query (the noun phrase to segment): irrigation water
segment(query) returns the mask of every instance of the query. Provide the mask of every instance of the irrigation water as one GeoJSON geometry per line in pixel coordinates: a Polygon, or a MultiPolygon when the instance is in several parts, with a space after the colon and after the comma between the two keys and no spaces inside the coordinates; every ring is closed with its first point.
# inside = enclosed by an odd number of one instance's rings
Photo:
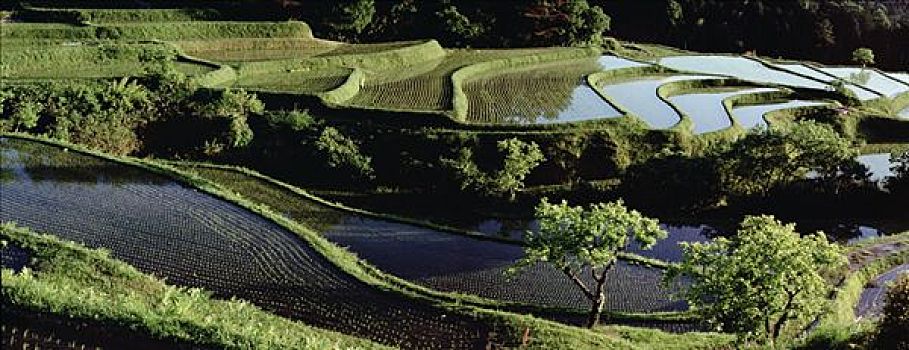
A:
{"type": "Polygon", "coordinates": [[[785,72],[769,68],[759,62],[742,57],[698,55],[696,56],[677,56],[664,58],[659,61],[659,65],[678,70],[696,72],[704,74],[717,74],[735,77],[744,80],[761,83],[778,84],[790,86],[817,89],[827,89],[828,85],[822,82],[809,79],[785,72]]]}
{"type": "Polygon", "coordinates": [[[768,123],[764,117],[764,115],[770,112],[786,109],[791,109],[803,107],[818,106],[824,105],[825,103],[816,101],[802,100],[792,100],[782,103],[769,104],[739,107],[733,109],[732,114],[741,126],[747,129],[759,127],[768,127],[768,123]]]}
{"type": "Polygon", "coordinates": [[[615,102],[624,107],[632,114],[641,118],[654,128],[659,129],[665,129],[670,128],[678,123],[681,117],[675,110],[657,95],[657,88],[667,83],[676,81],[706,79],[713,78],[708,76],[693,76],[681,75],[679,76],[670,76],[648,77],[622,82],[603,85],[599,88],[615,102]]]}
{"type": "Polygon", "coordinates": [[[669,98],[671,102],[684,113],[692,119],[694,126],[694,134],[701,134],[721,130],[732,126],[732,122],[731,117],[723,105],[723,100],[729,97],[738,95],[758,93],[776,91],[776,89],[766,88],[756,88],[729,92],[715,93],[698,93],[681,95],[669,98]]]}

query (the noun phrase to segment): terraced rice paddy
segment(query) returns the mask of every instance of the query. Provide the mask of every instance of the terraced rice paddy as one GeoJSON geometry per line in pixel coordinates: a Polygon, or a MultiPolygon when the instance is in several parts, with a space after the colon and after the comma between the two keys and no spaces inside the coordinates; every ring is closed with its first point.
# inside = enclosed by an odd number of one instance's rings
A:
{"type": "Polygon", "coordinates": [[[732,126],[732,122],[731,117],[723,105],[723,100],[730,97],[738,95],[776,91],[775,89],[763,88],[757,88],[727,92],[696,93],[677,96],[669,98],[671,102],[693,121],[695,134],[701,134],[721,130],[732,126]]]}
{"type": "Polygon", "coordinates": [[[311,57],[330,52],[339,47],[340,43],[323,40],[303,38],[230,38],[228,39],[194,40],[178,41],[173,43],[182,49],[186,54],[213,61],[228,63],[234,63],[311,57]]]}
{"type": "Polygon", "coordinates": [[[871,281],[862,292],[855,309],[855,313],[857,317],[866,318],[873,318],[879,316],[883,311],[886,299],[887,285],[897,279],[900,275],[909,274],[909,264],[903,264],[892,269],[878,276],[871,281]]]}
{"type": "Polygon", "coordinates": [[[289,72],[276,72],[246,76],[239,78],[235,85],[239,87],[253,89],[261,89],[271,91],[281,91],[312,94],[331,90],[336,88],[343,84],[352,71],[352,70],[344,68],[332,68],[316,67],[318,68],[305,69],[289,72]]]}
{"type": "MultiPolygon", "coordinates": [[[[831,84],[839,78],[803,64],[774,64],[775,67],[806,76],[831,84]]],[[[861,100],[868,100],[878,98],[878,94],[870,90],[859,85],[847,82],[846,88],[853,92],[861,100]]]]}
{"type": "Polygon", "coordinates": [[[597,61],[603,71],[613,70],[617,69],[648,66],[649,64],[639,62],[615,56],[611,55],[605,55],[600,57],[597,61]]]}
{"type": "Polygon", "coordinates": [[[909,73],[888,73],[889,76],[904,83],[909,84],[909,73]]]}
{"type": "Polygon", "coordinates": [[[203,288],[223,297],[235,296],[252,302],[267,310],[316,326],[407,348],[472,348],[484,343],[488,327],[474,320],[395,293],[377,290],[342,272],[294,234],[248,211],[165,179],[130,168],[31,142],[7,139],[1,141],[5,179],[1,184],[0,221],[10,221],[89,246],[107,248],[118,258],[144,271],[166,279],[171,284],[203,288]]]}
{"type": "Polygon", "coordinates": [[[581,59],[547,64],[476,79],[466,83],[464,89],[468,97],[468,122],[481,123],[522,124],[538,124],[559,123],[622,116],[619,112],[598,95],[585,81],[585,76],[600,70],[600,66],[594,59],[581,59]]]}
{"type": "Polygon", "coordinates": [[[481,62],[512,57],[518,57],[539,52],[541,49],[522,49],[520,50],[455,50],[450,52],[441,60],[427,62],[419,67],[407,67],[390,72],[379,72],[371,77],[357,95],[345,103],[355,106],[390,108],[403,110],[426,111],[443,111],[452,109],[452,93],[453,89],[451,75],[460,68],[481,62]]]}
{"type": "Polygon", "coordinates": [[[820,70],[855,84],[860,85],[877,92],[885,96],[892,97],[905,92],[909,92],[909,84],[903,83],[897,80],[888,77],[874,70],[858,68],[834,67],[825,67],[820,70]]]}
{"type": "MultiPolygon", "coordinates": [[[[417,226],[380,220],[339,211],[321,205],[279,186],[234,171],[209,168],[195,168],[199,173],[259,202],[274,206],[276,210],[319,230],[328,239],[350,250],[382,270],[437,290],[471,294],[493,299],[543,305],[576,308],[589,308],[589,302],[566,276],[548,265],[539,265],[511,278],[504,275],[505,269],[522,256],[522,248],[518,245],[486,241],[417,226]]],[[[615,311],[673,311],[686,309],[686,302],[670,300],[665,290],[659,286],[661,270],[633,265],[621,262],[610,276],[606,291],[610,297],[605,308],[615,311]]]]}
{"type": "Polygon", "coordinates": [[[900,112],[899,111],[898,116],[902,117],[904,119],[909,119],[909,107],[907,107],[900,112]]]}
{"type": "Polygon", "coordinates": [[[677,124],[681,119],[680,115],[656,93],[658,86],[671,82],[687,80],[707,79],[712,77],[706,76],[653,76],[622,82],[609,84],[598,87],[601,91],[618,104],[627,109],[630,113],[643,119],[654,129],[667,129],[677,124]]]}
{"type": "Polygon", "coordinates": [[[786,109],[824,105],[824,102],[800,100],[793,100],[782,103],[769,104],[739,107],[732,109],[732,115],[743,128],[750,129],[760,127],[768,127],[768,122],[764,119],[764,115],[770,112],[786,109]]]}
{"type": "Polygon", "coordinates": [[[729,76],[748,81],[770,84],[777,84],[790,86],[826,90],[829,86],[822,82],[797,76],[789,73],[769,68],[758,62],[747,58],[730,56],[718,56],[700,55],[698,56],[677,56],[660,59],[658,63],[663,66],[677,70],[709,74],[716,74],[729,76]]]}

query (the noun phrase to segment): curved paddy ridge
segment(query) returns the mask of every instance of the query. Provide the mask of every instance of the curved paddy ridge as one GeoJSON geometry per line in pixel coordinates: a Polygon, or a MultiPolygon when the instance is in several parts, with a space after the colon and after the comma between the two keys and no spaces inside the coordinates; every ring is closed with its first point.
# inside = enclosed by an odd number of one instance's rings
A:
{"type": "Polygon", "coordinates": [[[673,127],[681,120],[681,115],[657,94],[657,88],[667,83],[688,80],[695,80],[715,78],[708,76],[659,76],[657,77],[646,77],[625,82],[605,84],[599,87],[602,91],[618,104],[624,107],[631,113],[641,118],[654,128],[659,129],[667,129],[673,127]]]}
{"type": "Polygon", "coordinates": [[[695,134],[702,134],[721,130],[733,126],[731,117],[723,105],[723,100],[730,97],[740,95],[777,91],[776,89],[768,88],[755,88],[728,92],[698,93],[686,94],[668,98],[675,106],[689,117],[693,121],[695,134]]]}
{"type": "Polygon", "coordinates": [[[411,348],[473,348],[481,346],[488,331],[486,326],[473,319],[437,308],[427,303],[405,298],[397,294],[378,290],[341,271],[295,235],[272,222],[234,205],[158,177],[123,171],[125,167],[69,152],[64,156],[75,158],[77,163],[94,163],[98,177],[79,181],[64,176],[73,166],[56,166],[54,161],[63,153],[55,147],[8,139],[0,144],[4,156],[3,171],[14,175],[0,184],[3,194],[0,204],[0,221],[11,221],[92,247],[103,247],[112,251],[114,256],[144,271],[166,279],[171,284],[203,288],[223,297],[235,296],[252,302],[270,311],[316,326],[368,338],[382,343],[411,348]],[[29,176],[36,170],[45,172],[43,178],[29,176]],[[49,177],[54,173],[64,174],[57,178],[49,177]]]}
{"type": "Polygon", "coordinates": [[[764,117],[764,115],[770,112],[786,109],[791,109],[805,107],[825,105],[825,103],[816,101],[804,100],[791,100],[783,103],[767,104],[738,107],[732,109],[732,115],[743,128],[750,129],[760,127],[768,127],[768,123],[764,117]]]}

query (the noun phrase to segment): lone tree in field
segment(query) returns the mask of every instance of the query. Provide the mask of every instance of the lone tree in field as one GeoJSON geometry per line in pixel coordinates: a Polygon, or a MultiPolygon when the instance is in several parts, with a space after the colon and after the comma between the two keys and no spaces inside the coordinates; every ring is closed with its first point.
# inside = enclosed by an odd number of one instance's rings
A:
{"type": "Polygon", "coordinates": [[[606,299],[604,287],[609,272],[615,265],[618,253],[626,247],[631,236],[645,248],[650,248],[657,240],[665,238],[669,234],[659,227],[657,220],[645,217],[637,211],[627,209],[621,200],[615,202],[592,205],[586,209],[580,206],[569,206],[565,200],[558,204],[551,204],[544,198],[536,208],[535,218],[539,221],[540,229],[538,233],[529,233],[526,239],[525,256],[510,269],[510,273],[515,273],[521,269],[542,262],[548,262],[568,276],[583,292],[592,303],[587,325],[592,328],[598,324],[606,299]],[[589,273],[591,278],[582,278],[583,273],[589,273]]]}
{"type": "Polygon", "coordinates": [[[869,65],[873,65],[875,62],[875,56],[873,50],[869,48],[859,48],[854,50],[852,54],[852,59],[856,64],[861,64],[863,68],[869,65]]]}
{"type": "Polygon", "coordinates": [[[832,287],[822,273],[837,268],[846,262],[837,245],[829,243],[822,232],[800,238],[793,224],[785,225],[770,216],[755,216],[744,219],[737,234],[730,239],[719,238],[710,243],[683,244],[684,258],[681,264],[670,268],[666,276],[667,281],[677,281],[683,276],[693,283],[682,294],[704,320],[724,331],[737,333],[747,340],[768,341],[773,345],[787,326],[794,323],[802,327],[823,312],[828,302],[827,297],[832,287]]]}

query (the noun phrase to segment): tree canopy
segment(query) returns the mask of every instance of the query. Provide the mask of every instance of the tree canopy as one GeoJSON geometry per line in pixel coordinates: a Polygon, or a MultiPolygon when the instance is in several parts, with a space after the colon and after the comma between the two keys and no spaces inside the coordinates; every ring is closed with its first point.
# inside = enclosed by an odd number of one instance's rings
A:
{"type": "Polygon", "coordinates": [[[539,222],[539,232],[529,232],[526,239],[525,256],[516,263],[512,272],[543,262],[551,264],[570,278],[592,303],[592,307],[588,320],[588,326],[593,327],[598,324],[606,298],[604,287],[608,274],[615,265],[618,253],[626,248],[630,240],[637,241],[645,250],[669,235],[659,225],[657,220],[646,217],[637,211],[626,208],[621,200],[614,202],[591,205],[587,208],[580,206],[571,206],[564,200],[560,203],[550,203],[544,198],[535,209],[535,217],[539,222]],[[582,273],[590,271],[591,279],[582,278],[582,273]]]}
{"type": "Polygon", "coordinates": [[[801,237],[795,230],[795,224],[784,224],[770,216],[751,216],[744,219],[738,232],[730,238],[718,238],[710,243],[683,243],[684,258],[681,264],[671,267],[667,275],[667,281],[680,281],[683,277],[692,282],[681,294],[706,321],[723,331],[738,333],[745,339],[772,342],[782,334],[787,326],[796,323],[803,325],[824,311],[828,303],[827,296],[833,287],[823,274],[844,265],[846,259],[837,245],[829,242],[822,232],[801,237]]]}

